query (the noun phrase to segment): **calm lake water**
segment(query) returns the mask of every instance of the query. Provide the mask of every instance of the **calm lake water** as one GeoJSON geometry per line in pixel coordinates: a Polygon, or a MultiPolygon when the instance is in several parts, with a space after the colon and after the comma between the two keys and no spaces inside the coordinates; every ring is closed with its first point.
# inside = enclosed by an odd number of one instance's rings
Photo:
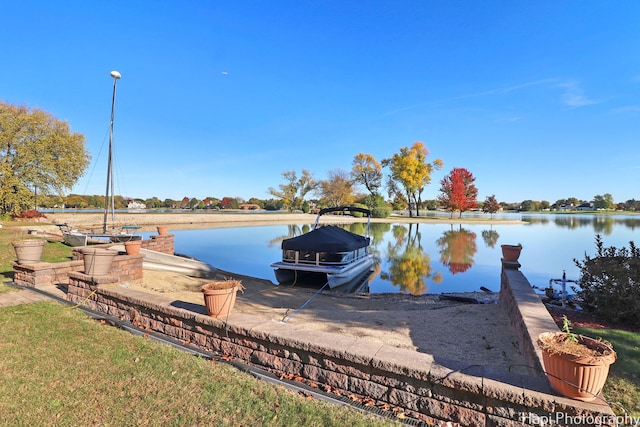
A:
{"type": "MultiPolygon", "coordinates": [[[[494,218],[521,219],[527,224],[463,224],[459,225],[439,224],[371,223],[372,251],[376,254],[377,268],[369,280],[370,293],[404,292],[413,294],[478,291],[482,286],[498,292],[500,281],[501,244],[523,244],[520,260],[522,272],[534,286],[546,287],[551,279],[560,279],[564,270],[568,279],[578,279],[578,270],[573,261],[595,253],[595,236],[600,233],[606,246],[627,246],[630,240],[640,243],[640,216],[626,215],[552,214],[537,215],[517,214],[504,214],[494,218]]],[[[310,220],[308,224],[284,225],[169,231],[175,235],[175,251],[204,261],[220,269],[276,282],[270,263],[281,259],[280,243],[283,239],[309,231],[314,221],[310,220]]],[[[344,225],[353,232],[364,234],[366,224],[344,225]]]]}

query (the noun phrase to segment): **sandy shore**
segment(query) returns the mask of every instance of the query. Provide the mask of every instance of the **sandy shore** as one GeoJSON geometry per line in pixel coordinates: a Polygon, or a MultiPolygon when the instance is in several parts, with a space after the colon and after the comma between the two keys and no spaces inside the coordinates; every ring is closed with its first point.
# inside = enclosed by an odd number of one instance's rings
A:
{"type": "MultiPolygon", "coordinates": [[[[262,321],[277,324],[284,321],[294,329],[318,331],[359,338],[413,351],[432,354],[440,360],[455,360],[472,365],[481,365],[519,372],[517,366],[525,366],[526,362],[513,344],[518,339],[508,326],[509,320],[505,311],[497,304],[469,304],[448,300],[442,300],[436,295],[415,296],[400,294],[351,294],[322,292],[314,296],[317,289],[291,286],[275,286],[267,281],[231,274],[231,277],[241,280],[245,289],[242,293],[238,293],[234,311],[252,316],[255,322],[262,321]]],[[[193,278],[174,273],[146,271],[143,283],[123,284],[122,286],[165,297],[171,305],[186,307],[204,314],[203,299],[200,289],[205,280],[193,278]]],[[[220,272],[220,278],[229,277],[227,273],[220,272]]]]}
{"type": "MultiPolygon", "coordinates": [[[[158,225],[167,225],[171,229],[185,229],[248,226],[264,224],[309,224],[314,223],[317,215],[298,213],[241,213],[223,213],[217,212],[191,213],[132,213],[118,214],[116,222],[120,225],[136,225],[141,226],[143,231],[153,230],[158,225]]],[[[412,217],[395,215],[387,218],[372,218],[371,222],[408,222],[456,224],[522,224],[521,220],[505,220],[485,218],[442,218],[412,217]]],[[[54,224],[65,223],[77,228],[97,228],[102,226],[104,215],[99,213],[53,213],[47,215],[48,221],[54,224]]],[[[322,223],[341,223],[367,220],[364,218],[355,218],[348,216],[339,216],[327,215],[322,217],[322,223]]]]}

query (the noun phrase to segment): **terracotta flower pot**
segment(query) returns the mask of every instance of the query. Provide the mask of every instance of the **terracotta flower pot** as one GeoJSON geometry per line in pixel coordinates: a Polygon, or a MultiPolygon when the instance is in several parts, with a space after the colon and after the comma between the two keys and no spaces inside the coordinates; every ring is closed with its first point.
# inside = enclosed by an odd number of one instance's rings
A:
{"type": "Polygon", "coordinates": [[[591,355],[581,355],[564,352],[556,347],[557,340],[566,335],[563,331],[558,333],[544,333],[539,336],[538,344],[542,351],[544,368],[551,387],[557,392],[567,397],[586,402],[594,401],[601,391],[607,379],[610,365],[615,362],[617,355],[608,343],[583,336],[578,336],[579,344],[593,351],[591,355]]]}
{"type": "Polygon", "coordinates": [[[223,281],[216,281],[205,284],[201,289],[203,293],[206,308],[209,315],[216,318],[227,317],[235,305],[237,291],[242,289],[241,282],[236,280],[227,280],[223,281]]]}
{"type": "Polygon", "coordinates": [[[124,243],[126,253],[129,255],[136,255],[140,254],[140,253],[142,242],[141,240],[135,240],[131,241],[128,241],[124,243]]]}
{"type": "Polygon", "coordinates": [[[168,231],[168,226],[157,226],[157,229],[158,235],[165,236],[163,235],[167,235],[168,231]]]}
{"type": "Polygon", "coordinates": [[[83,254],[84,268],[84,273],[91,276],[108,275],[111,271],[112,264],[113,260],[118,253],[114,251],[102,248],[82,248],[81,253],[83,254]]]}
{"type": "Polygon", "coordinates": [[[39,239],[28,239],[26,240],[13,242],[13,246],[16,253],[18,263],[23,264],[32,264],[40,261],[44,246],[45,240],[39,239]]]}
{"type": "Polygon", "coordinates": [[[504,261],[511,262],[517,262],[519,258],[522,248],[522,246],[518,245],[501,245],[502,253],[504,261]]]}

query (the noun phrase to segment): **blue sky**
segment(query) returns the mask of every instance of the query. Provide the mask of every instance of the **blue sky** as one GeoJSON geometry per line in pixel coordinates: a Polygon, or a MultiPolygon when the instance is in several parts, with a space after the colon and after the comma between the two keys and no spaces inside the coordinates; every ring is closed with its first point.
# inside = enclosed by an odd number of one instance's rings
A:
{"type": "Polygon", "coordinates": [[[422,199],[436,198],[442,177],[454,167],[465,167],[475,175],[480,200],[494,193],[499,201],[555,200],[569,197],[590,200],[597,194],[611,193],[617,202],[640,197],[640,24],[640,1],[411,1],[407,0],[227,1],[34,1],[4,2],[0,16],[3,39],[0,99],[6,102],[40,108],[69,123],[73,131],[84,134],[93,163],[71,193],[104,194],[112,84],[110,71],[119,70],[114,132],[117,195],[146,198],[218,197],[269,198],[267,189],[282,184],[282,171],[308,169],[320,180],[332,169],[350,170],[353,157],[362,151],[381,160],[420,140],[430,149],[430,159],[442,158],[445,168],[435,174],[422,199]]]}

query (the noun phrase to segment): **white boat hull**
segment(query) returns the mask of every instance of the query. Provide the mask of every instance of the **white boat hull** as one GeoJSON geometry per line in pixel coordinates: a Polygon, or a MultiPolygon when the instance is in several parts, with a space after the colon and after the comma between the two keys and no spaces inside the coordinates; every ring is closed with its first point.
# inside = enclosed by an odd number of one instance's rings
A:
{"type": "Polygon", "coordinates": [[[88,236],[83,234],[67,233],[69,234],[63,234],[64,243],[72,247],[87,246],[88,236]]]}
{"type": "Polygon", "coordinates": [[[330,288],[336,288],[348,283],[364,272],[371,269],[374,263],[374,258],[372,254],[366,256],[349,264],[340,266],[328,265],[299,264],[279,261],[271,264],[271,267],[276,269],[275,271],[276,279],[281,282],[293,281],[298,274],[303,275],[307,274],[322,275],[326,276],[326,280],[330,288]]]}
{"type": "MultiPolygon", "coordinates": [[[[71,227],[66,224],[56,224],[60,229],[62,233],[64,243],[73,247],[85,246],[91,243],[107,243],[105,242],[121,243],[129,241],[141,240],[143,236],[130,233],[126,231],[118,232],[99,233],[95,232],[83,232],[71,227]]],[[[137,229],[137,226],[128,226],[125,228],[130,228],[137,229]]]]}
{"type": "MultiPolygon", "coordinates": [[[[146,249],[141,249],[139,254],[144,255],[143,262],[143,268],[148,270],[159,271],[165,271],[178,273],[193,277],[206,278],[213,278],[216,274],[216,268],[204,262],[190,258],[181,256],[171,255],[146,249]]],[[[109,249],[121,252],[125,251],[124,245],[112,245],[109,249]]]]}

